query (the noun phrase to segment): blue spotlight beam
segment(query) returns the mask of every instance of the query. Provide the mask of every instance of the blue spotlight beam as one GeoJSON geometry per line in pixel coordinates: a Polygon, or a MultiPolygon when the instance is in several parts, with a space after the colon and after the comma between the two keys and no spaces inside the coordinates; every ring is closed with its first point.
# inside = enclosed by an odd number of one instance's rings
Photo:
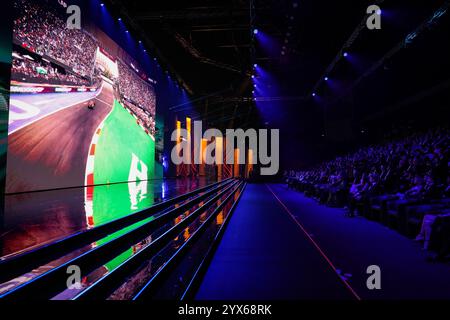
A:
{"type": "MultiPolygon", "coordinates": [[[[323,80],[327,75],[331,73],[335,66],[345,54],[348,54],[346,50],[353,44],[360,34],[362,30],[366,28],[367,18],[371,15],[366,14],[360,23],[352,33],[351,35],[337,54],[334,59],[330,64],[314,86],[310,94],[317,91],[323,80]]],[[[381,5],[385,0],[378,0],[373,3],[375,5],[381,5]]]]}

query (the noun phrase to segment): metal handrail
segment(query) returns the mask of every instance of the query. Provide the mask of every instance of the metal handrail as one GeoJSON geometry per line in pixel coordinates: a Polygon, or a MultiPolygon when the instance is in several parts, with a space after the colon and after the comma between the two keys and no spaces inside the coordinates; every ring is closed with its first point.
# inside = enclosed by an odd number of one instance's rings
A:
{"type": "Polygon", "coordinates": [[[228,179],[203,187],[144,209],[93,228],[81,231],[31,250],[11,257],[0,259],[0,284],[22,275],[31,270],[45,264],[86,245],[88,245],[104,237],[128,226],[145,219],[164,210],[175,204],[185,200],[197,194],[218,186],[230,183],[232,179],[228,179]]]}
{"type": "Polygon", "coordinates": [[[117,288],[126,277],[140,266],[143,261],[150,259],[152,254],[156,254],[160,250],[166,246],[172,239],[197,218],[201,213],[206,211],[210,207],[232,188],[238,184],[238,180],[210,199],[201,207],[196,210],[180,222],[168,230],[137,253],[129,258],[116,268],[93,284],[74,298],[78,300],[82,300],[105,299],[111,292],[117,288]]]}
{"type": "MultiPolygon", "coordinates": [[[[245,187],[244,182],[241,182],[214,211],[202,224],[190,237],[172,256],[164,265],[142,288],[133,298],[132,300],[143,300],[151,298],[160,283],[165,280],[170,273],[178,264],[180,260],[188,251],[188,249],[192,247],[201,235],[205,232],[207,228],[213,221],[239,189],[241,189],[240,195],[244,187],[245,187]]],[[[238,199],[231,208],[226,220],[227,221],[230,214],[233,210],[238,199]]],[[[216,241],[215,237],[214,241],[216,241]]]]}

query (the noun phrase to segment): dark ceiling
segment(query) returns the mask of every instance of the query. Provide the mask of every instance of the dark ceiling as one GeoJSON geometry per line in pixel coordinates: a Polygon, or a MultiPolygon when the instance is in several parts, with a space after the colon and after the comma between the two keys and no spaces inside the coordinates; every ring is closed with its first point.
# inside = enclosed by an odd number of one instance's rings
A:
{"type": "Polygon", "coordinates": [[[264,98],[268,101],[276,101],[277,115],[263,122],[272,126],[287,124],[296,119],[295,131],[299,136],[306,132],[316,135],[326,131],[324,120],[324,110],[331,111],[343,104],[351,104],[352,108],[343,112],[344,116],[363,123],[367,117],[380,112],[383,108],[397,104],[413,94],[432,87],[448,79],[449,69],[448,55],[449,17],[448,13],[419,32],[410,48],[398,47],[410,33],[419,28],[443,5],[448,4],[447,0],[371,0],[254,0],[158,1],[114,0],[114,4],[126,10],[140,31],[145,33],[177,75],[192,92],[200,110],[213,123],[218,109],[222,109],[219,120],[228,121],[232,118],[242,126],[258,118],[255,104],[252,100],[252,84],[250,76],[255,62],[267,72],[279,90],[264,98]],[[365,26],[366,8],[375,2],[383,9],[381,30],[368,30],[365,26]],[[258,28],[264,36],[264,41],[252,34],[253,28],[258,28]],[[343,50],[350,52],[351,61],[342,57],[343,50]],[[205,111],[203,104],[206,95],[210,107],[205,111]],[[332,79],[328,84],[323,81],[325,74],[332,79]],[[310,97],[313,92],[317,93],[317,98],[310,97]],[[432,59],[436,52],[439,59],[432,59]],[[433,51],[427,50],[428,45],[433,51]]]}

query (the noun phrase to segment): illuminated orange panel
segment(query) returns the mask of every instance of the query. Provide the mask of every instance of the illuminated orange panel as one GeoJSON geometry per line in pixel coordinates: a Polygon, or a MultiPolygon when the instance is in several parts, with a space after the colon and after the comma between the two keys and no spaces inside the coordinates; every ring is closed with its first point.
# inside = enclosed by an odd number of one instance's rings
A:
{"type": "MultiPolygon", "coordinates": [[[[180,146],[181,140],[181,123],[180,121],[176,121],[176,151],[179,156],[181,149],[181,144],[180,146]]],[[[179,176],[181,172],[181,168],[180,165],[176,165],[176,175],[179,176]]]]}
{"type": "MultiPolygon", "coordinates": [[[[187,152],[187,159],[188,159],[192,160],[191,151],[191,118],[187,117],[186,118],[186,129],[188,133],[187,139],[188,147],[186,150],[187,152]]],[[[186,174],[189,175],[190,171],[190,165],[187,165],[186,168],[186,174]]]]}
{"type": "Polygon", "coordinates": [[[203,138],[201,141],[200,153],[200,157],[199,158],[201,162],[199,166],[199,175],[204,176],[205,174],[205,166],[206,158],[205,160],[206,154],[205,155],[207,144],[207,140],[203,138]]]}

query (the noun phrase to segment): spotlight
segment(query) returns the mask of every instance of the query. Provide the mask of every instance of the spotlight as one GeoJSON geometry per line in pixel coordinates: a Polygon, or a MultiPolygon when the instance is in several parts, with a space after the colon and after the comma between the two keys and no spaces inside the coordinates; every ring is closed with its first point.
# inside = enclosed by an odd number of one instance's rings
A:
{"type": "Polygon", "coordinates": [[[255,35],[258,34],[259,30],[258,29],[254,29],[253,32],[255,35]]]}
{"type": "Polygon", "coordinates": [[[127,30],[124,32],[129,33],[129,31],[127,30]]]}
{"type": "Polygon", "coordinates": [[[316,95],[316,93],[312,93],[312,96],[315,97],[316,95]]]}
{"type": "Polygon", "coordinates": [[[253,66],[254,66],[255,69],[257,66],[256,62],[253,66]]]}
{"type": "Polygon", "coordinates": [[[122,21],[122,17],[121,19],[119,16],[118,21],[122,21]]]}
{"type": "Polygon", "coordinates": [[[255,77],[255,75],[252,75],[251,78],[254,79],[255,77]]]}
{"type": "Polygon", "coordinates": [[[344,57],[347,57],[348,55],[347,51],[346,53],[345,51],[343,54],[344,57]]]}
{"type": "Polygon", "coordinates": [[[324,80],[327,81],[330,79],[327,77],[325,77],[324,80]]]}
{"type": "Polygon", "coordinates": [[[381,15],[382,14],[382,10],[380,9],[378,9],[376,13],[378,14],[376,15],[381,15]]]}
{"type": "Polygon", "coordinates": [[[141,42],[143,41],[139,40],[139,44],[143,43],[141,42]]]}
{"type": "Polygon", "coordinates": [[[104,3],[99,4],[103,7],[104,5],[104,3]]]}

